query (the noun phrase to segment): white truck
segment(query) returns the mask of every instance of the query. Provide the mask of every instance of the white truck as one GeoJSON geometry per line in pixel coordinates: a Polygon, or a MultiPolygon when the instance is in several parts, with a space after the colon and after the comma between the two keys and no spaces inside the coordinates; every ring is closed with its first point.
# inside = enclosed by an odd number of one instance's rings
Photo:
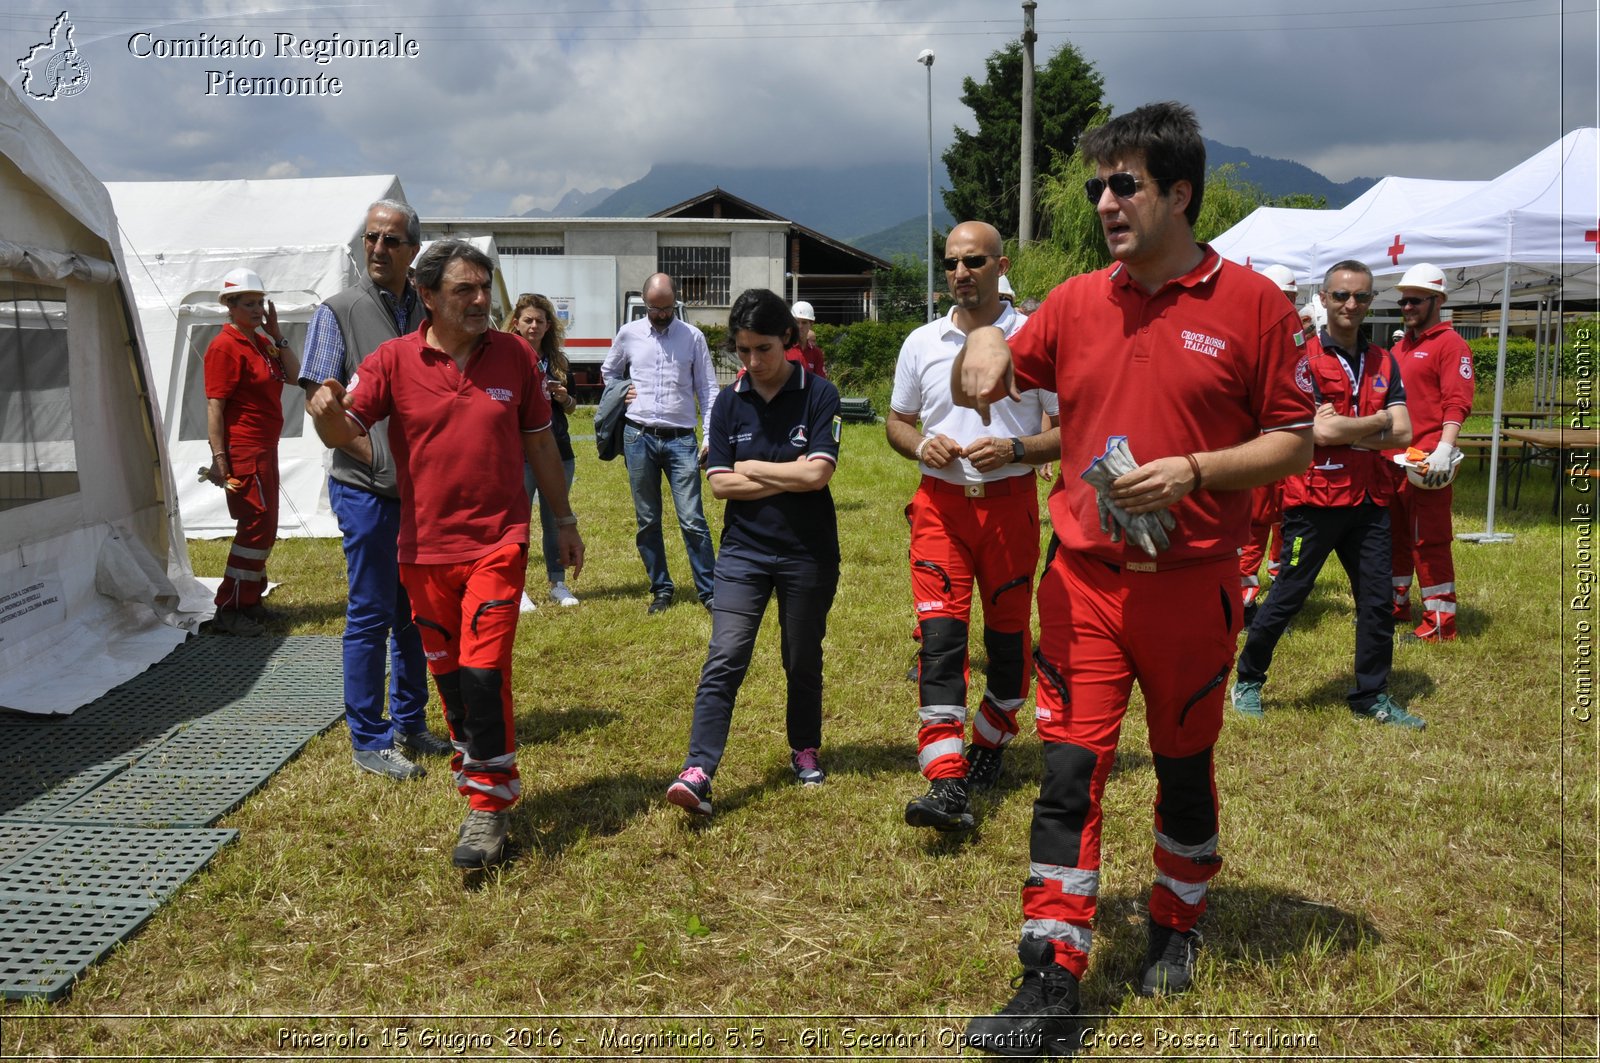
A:
{"type": "Polygon", "coordinates": [[[563,326],[565,351],[573,370],[569,389],[582,401],[595,401],[601,389],[600,367],[623,320],[623,307],[618,295],[618,266],[613,256],[501,254],[500,269],[513,304],[521,293],[542,293],[550,299],[563,326]]]}

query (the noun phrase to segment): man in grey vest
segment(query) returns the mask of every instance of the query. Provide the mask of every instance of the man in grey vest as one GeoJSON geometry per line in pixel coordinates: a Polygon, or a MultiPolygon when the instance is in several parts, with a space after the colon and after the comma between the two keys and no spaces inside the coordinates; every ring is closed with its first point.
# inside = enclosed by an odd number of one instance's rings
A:
{"type": "MultiPolygon", "coordinates": [[[[413,622],[410,601],[399,580],[397,553],[400,505],[386,422],[378,422],[368,434],[333,452],[328,495],[342,533],[349,585],[343,652],[346,716],[358,769],[398,780],[421,778],[425,770],[404,755],[447,755],[452,745],[427,729],[428,680],[420,635],[413,622]],[[388,665],[389,718],[384,718],[386,657],[388,665]]],[[[421,327],[426,310],[408,278],[408,269],[420,246],[420,222],[414,209],[396,200],[381,200],[368,207],[363,235],[366,275],[319,306],[308,328],[300,382],[309,397],[327,378],[348,385],[361,362],[382,343],[421,327]]]]}

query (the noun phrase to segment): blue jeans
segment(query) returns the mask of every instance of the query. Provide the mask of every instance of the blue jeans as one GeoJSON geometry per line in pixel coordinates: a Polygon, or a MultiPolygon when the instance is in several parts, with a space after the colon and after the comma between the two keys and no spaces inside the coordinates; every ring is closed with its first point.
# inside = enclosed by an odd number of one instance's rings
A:
{"type": "Polygon", "coordinates": [[[427,729],[428,676],[419,632],[413,622],[410,601],[399,580],[397,554],[400,501],[329,480],[329,499],[341,529],[347,562],[348,590],[345,632],[342,640],[346,718],[355,750],[392,748],[395,731],[411,734],[427,729]],[[384,718],[386,657],[388,664],[389,719],[384,718]]]}
{"type": "Polygon", "coordinates": [[[714,594],[715,556],[702,506],[698,448],[693,432],[671,439],[657,437],[629,424],[624,426],[624,455],[628,470],[636,517],[636,543],[650,582],[652,597],[671,596],[675,588],[668,570],[662,531],[661,474],[666,473],[699,600],[706,603],[714,594]]]}
{"type": "Polygon", "coordinates": [[[839,572],[837,564],[821,564],[809,558],[758,556],[724,548],[717,562],[712,636],[695,699],[689,749],[684,767],[699,767],[712,777],[716,771],[726,747],[735,698],[747,671],[766,606],[775,593],[777,597],[781,660],[787,679],[786,733],[791,749],[817,748],[821,746],[823,647],[827,619],[836,591],[839,572]]]}
{"type": "MultiPolygon", "coordinates": [[[[547,578],[550,583],[564,582],[564,568],[560,562],[558,539],[558,529],[555,523],[555,515],[544,495],[538,492],[532,468],[524,463],[524,484],[529,497],[537,502],[542,532],[542,547],[547,578]]],[[[575,459],[561,459],[569,495],[575,478],[575,459]]]]}

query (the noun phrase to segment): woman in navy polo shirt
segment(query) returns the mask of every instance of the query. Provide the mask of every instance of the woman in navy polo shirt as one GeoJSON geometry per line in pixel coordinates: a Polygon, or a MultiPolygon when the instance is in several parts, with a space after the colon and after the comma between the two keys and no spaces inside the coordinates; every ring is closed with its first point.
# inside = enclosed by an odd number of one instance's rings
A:
{"type": "Polygon", "coordinates": [[[837,521],[828,483],[836,466],[839,443],[839,396],[833,385],[785,358],[786,349],[794,344],[799,331],[784,299],[769,290],[749,289],[738,297],[729,315],[729,342],[746,370],[717,396],[711,412],[706,475],[712,494],[727,502],[716,566],[712,638],[696,695],[688,755],[681,774],[668,790],[667,800],[696,815],[711,815],[711,782],[724,752],[736,695],[749,665],[762,617],[774,593],[778,600],[782,661],[787,677],[787,729],[793,772],[802,785],[821,785],[825,776],[818,763],[822,720],[822,643],[840,572],[837,521]]]}

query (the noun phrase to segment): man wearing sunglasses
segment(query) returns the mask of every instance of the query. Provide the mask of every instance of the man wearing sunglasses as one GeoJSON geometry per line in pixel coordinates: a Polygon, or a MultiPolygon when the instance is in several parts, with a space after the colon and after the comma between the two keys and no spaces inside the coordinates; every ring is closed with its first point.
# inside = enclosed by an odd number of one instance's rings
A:
{"type": "Polygon", "coordinates": [[[1444,273],[1436,266],[1424,262],[1408,269],[1396,286],[1405,334],[1393,349],[1406,383],[1414,430],[1413,446],[1429,453],[1423,488],[1407,480],[1401,484],[1395,505],[1392,572],[1393,609],[1396,622],[1409,624],[1411,617],[1410,592],[1414,572],[1420,577],[1424,619],[1403,638],[1439,643],[1456,639],[1457,600],[1453,564],[1452,479],[1460,453],[1455,445],[1465,419],[1471,412],[1475,386],[1472,353],[1466,342],[1440,314],[1447,297],[1444,273]]]}
{"type": "Polygon", "coordinates": [[[1405,392],[1394,358],[1360,331],[1374,296],[1370,268],[1351,259],[1330,268],[1319,294],[1328,316],[1327,327],[1310,342],[1295,369],[1295,383],[1316,402],[1315,455],[1309,467],[1284,481],[1283,516],[1284,557],[1278,578],[1250,627],[1238,661],[1232,700],[1235,710],[1247,718],[1262,718],[1261,693],[1276,645],[1310,594],[1326,558],[1336,553],[1349,578],[1356,611],[1355,686],[1348,696],[1349,708],[1358,715],[1401,728],[1421,729],[1425,723],[1389,697],[1387,690],[1393,655],[1393,615],[1385,581],[1391,558],[1390,504],[1397,480],[1383,451],[1406,447],[1412,437],[1405,392]]]}
{"type": "Polygon", "coordinates": [[[1115,264],[1061,283],[1009,342],[998,328],[975,329],[953,369],[954,400],[987,416],[993,403],[1021,388],[1049,387],[1059,395],[1063,473],[1049,497],[1054,537],[1039,591],[1037,725],[1046,770],[1032,815],[1017,993],[999,1014],[973,1020],[965,1034],[970,1047],[1005,1055],[1071,1055],[1078,1047],[1078,984],[1089,963],[1100,874],[1101,801],[1134,681],[1141,686],[1156,781],[1154,883],[1148,901],[1147,944],[1136,986],[1143,995],[1182,992],[1191,984],[1208,884],[1221,865],[1212,756],[1240,622],[1238,551],[1249,531],[1250,489],[1303,470],[1311,458],[1312,403],[1293,381],[1301,343],[1295,310],[1272,282],[1193,240],[1205,179],[1205,151],[1194,113],[1179,103],[1157,103],[1118,116],[1082,136],[1078,148],[1098,169],[1086,186],[1115,264]],[[1170,544],[1150,556],[1148,529],[1114,543],[1107,529],[1170,510],[1170,544]],[[1136,466],[1097,487],[1082,476],[1130,453],[1136,466]]]}
{"type": "Polygon", "coordinates": [[[919,698],[918,757],[929,791],[906,806],[905,822],[946,832],[972,828],[968,789],[989,789],[999,778],[1004,747],[1019,733],[1016,717],[1029,689],[1032,588],[1039,555],[1039,514],[1034,468],[1059,456],[1056,396],[1041,387],[994,404],[988,426],[971,410],[953,405],[949,369],[971,330],[993,326],[1009,337],[1027,320],[1000,298],[999,285],[1008,266],[999,232],[989,224],[969,220],[950,230],[942,263],[954,305],[948,314],[911,332],[899,353],[886,431],[892,449],[918,463],[922,480],[908,507],[911,582],[920,642],[917,673],[919,698]],[[965,753],[968,686],[968,646],[974,582],[982,600],[988,678],[965,753]]]}
{"type": "MultiPolygon", "coordinates": [[[[342,645],[346,718],[358,769],[402,782],[423,777],[426,771],[404,754],[442,756],[452,753],[451,744],[428,731],[426,720],[428,694],[426,662],[407,593],[400,583],[397,544],[402,514],[386,419],[332,453],[328,487],[329,501],[340,527],[347,564],[348,593],[342,645]]],[[[420,242],[420,220],[409,204],[382,199],[368,207],[362,237],[364,276],[317,307],[308,328],[300,382],[309,400],[325,379],[348,385],[360,364],[383,342],[417,331],[426,310],[407,274],[420,242]]]]}

